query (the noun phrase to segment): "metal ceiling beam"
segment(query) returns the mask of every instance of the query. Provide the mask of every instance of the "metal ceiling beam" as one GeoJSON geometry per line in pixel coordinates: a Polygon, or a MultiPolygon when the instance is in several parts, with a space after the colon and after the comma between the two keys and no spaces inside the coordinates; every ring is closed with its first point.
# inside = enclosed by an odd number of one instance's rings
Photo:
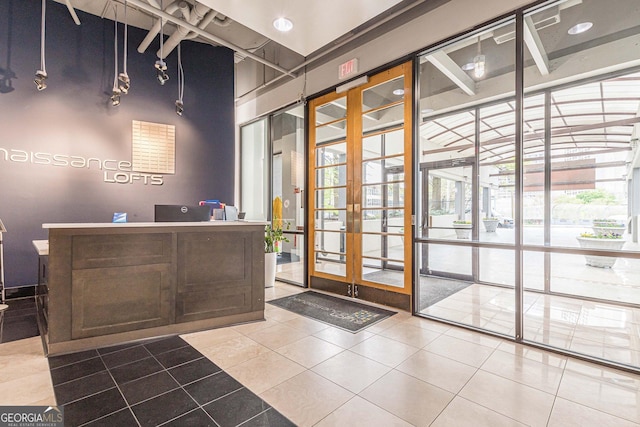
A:
{"type": "Polygon", "coordinates": [[[531,16],[524,17],[524,41],[536,64],[542,76],[549,75],[550,71],[548,61],[548,57],[531,16]]]}
{"type": "Polygon", "coordinates": [[[468,95],[475,95],[475,83],[444,51],[438,51],[430,54],[425,55],[425,59],[431,63],[453,82],[468,95]]]}
{"type": "Polygon", "coordinates": [[[231,49],[243,55],[267,66],[281,73],[295,78],[296,74],[284,68],[270,62],[244,49],[205,31],[199,28],[161,10],[152,6],[146,2],[141,0],[128,0],[128,4],[135,6],[167,21],[172,22],[177,25],[181,26],[197,34],[203,38],[215,43],[231,49]]]}

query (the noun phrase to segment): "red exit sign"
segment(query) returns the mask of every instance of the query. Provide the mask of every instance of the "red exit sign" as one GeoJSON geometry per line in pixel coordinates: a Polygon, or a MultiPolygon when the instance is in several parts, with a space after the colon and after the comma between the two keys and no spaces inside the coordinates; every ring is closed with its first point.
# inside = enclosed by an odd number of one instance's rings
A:
{"type": "Polygon", "coordinates": [[[355,58],[339,65],[339,79],[341,80],[352,76],[358,73],[358,60],[355,58]]]}

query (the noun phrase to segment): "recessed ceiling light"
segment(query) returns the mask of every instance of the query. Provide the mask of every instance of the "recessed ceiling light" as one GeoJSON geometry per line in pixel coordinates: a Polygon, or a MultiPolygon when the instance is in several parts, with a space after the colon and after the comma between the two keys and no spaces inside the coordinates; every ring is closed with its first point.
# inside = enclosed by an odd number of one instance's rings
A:
{"type": "Polygon", "coordinates": [[[403,93],[405,93],[403,89],[395,89],[392,93],[395,95],[400,96],[405,94],[403,93]]]}
{"type": "Polygon", "coordinates": [[[290,31],[293,27],[293,22],[285,17],[281,17],[273,21],[273,25],[277,30],[282,32],[286,32],[290,31]]]}
{"type": "Polygon", "coordinates": [[[473,70],[475,66],[473,62],[470,62],[465,64],[460,68],[465,71],[469,71],[473,70]]]}
{"type": "Polygon", "coordinates": [[[572,35],[576,35],[587,31],[593,26],[593,22],[584,22],[575,25],[568,30],[568,34],[572,35]]]}

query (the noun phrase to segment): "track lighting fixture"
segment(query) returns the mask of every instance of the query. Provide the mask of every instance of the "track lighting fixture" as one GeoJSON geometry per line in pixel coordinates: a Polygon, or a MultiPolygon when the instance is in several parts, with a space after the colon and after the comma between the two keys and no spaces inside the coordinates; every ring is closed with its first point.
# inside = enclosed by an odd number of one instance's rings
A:
{"type": "Polygon", "coordinates": [[[486,70],[486,57],[481,52],[481,38],[482,37],[478,36],[478,47],[477,54],[474,58],[473,62],[474,66],[473,71],[475,77],[479,79],[485,76],[486,70]]]}
{"type": "Polygon", "coordinates": [[[40,70],[38,70],[35,75],[34,82],[36,85],[38,91],[41,91],[47,88],[47,82],[46,84],[47,75],[46,71],[40,70]]]}
{"type": "Polygon", "coordinates": [[[127,11],[127,0],[124,0],[124,43],[123,52],[124,50],[123,59],[123,66],[124,68],[123,72],[118,75],[119,85],[119,89],[121,93],[125,95],[128,94],[130,87],[130,79],[127,73],[127,54],[128,34],[127,11]]]}
{"type": "MultiPolygon", "coordinates": [[[[160,84],[164,85],[169,78],[166,72],[167,66],[163,59],[164,59],[163,50],[163,30],[162,32],[163,24],[163,20],[160,16],[160,29],[159,35],[160,47],[160,51],[159,60],[155,61],[155,66],[157,73],[157,78],[160,84]]],[[[160,2],[160,9],[164,11],[163,2],[162,0],[160,2]]]]}
{"type": "Polygon", "coordinates": [[[178,44],[178,67],[177,71],[178,81],[178,98],[175,103],[176,109],[176,115],[182,116],[184,109],[183,99],[184,89],[184,72],[182,64],[181,55],[181,44],[178,44]]]}
{"type": "Polygon", "coordinates": [[[34,80],[38,91],[41,91],[47,88],[46,80],[47,76],[45,62],[45,29],[46,7],[46,0],[42,0],[41,30],[41,66],[39,70],[37,70],[34,80]]]}
{"type": "Polygon", "coordinates": [[[169,77],[166,73],[167,67],[166,63],[162,60],[161,59],[155,62],[155,66],[157,73],[157,78],[160,84],[163,85],[168,81],[169,77]]]}
{"type": "Polygon", "coordinates": [[[118,69],[118,51],[117,47],[118,43],[118,28],[117,9],[117,5],[114,5],[114,65],[114,78],[112,92],[110,99],[112,106],[116,107],[120,105],[121,101],[121,96],[122,92],[118,84],[119,80],[118,69]]]}

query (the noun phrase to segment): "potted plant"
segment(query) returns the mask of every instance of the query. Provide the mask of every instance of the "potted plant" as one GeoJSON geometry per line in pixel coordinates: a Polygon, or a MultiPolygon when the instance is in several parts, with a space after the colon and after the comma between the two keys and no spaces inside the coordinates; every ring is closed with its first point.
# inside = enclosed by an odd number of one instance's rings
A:
{"type": "MultiPolygon", "coordinates": [[[[589,249],[610,250],[618,250],[622,248],[625,242],[622,238],[622,234],[610,233],[600,233],[596,234],[592,233],[582,233],[577,239],[581,248],[589,249]]],[[[617,258],[615,257],[588,255],[585,255],[586,263],[588,265],[601,268],[611,268],[615,263],[617,258]]]]}
{"type": "Polygon", "coordinates": [[[617,220],[607,219],[595,219],[591,221],[593,222],[592,228],[594,234],[604,234],[608,233],[623,234],[626,230],[625,224],[617,220]]]}
{"type": "MultiPolygon", "coordinates": [[[[282,249],[279,246],[279,242],[289,242],[288,238],[284,236],[282,227],[272,225],[268,223],[265,227],[265,243],[264,247],[265,253],[265,287],[273,287],[275,284],[276,269],[278,252],[282,249]]],[[[289,223],[286,223],[286,229],[289,230],[289,223]]]]}
{"type": "Polygon", "coordinates": [[[472,223],[471,221],[461,220],[454,220],[453,223],[453,227],[456,233],[457,239],[469,239],[471,235],[472,223]]]}
{"type": "Polygon", "coordinates": [[[496,217],[487,217],[483,219],[483,222],[486,232],[496,232],[497,226],[498,228],[499,219],[496,217]]]}

